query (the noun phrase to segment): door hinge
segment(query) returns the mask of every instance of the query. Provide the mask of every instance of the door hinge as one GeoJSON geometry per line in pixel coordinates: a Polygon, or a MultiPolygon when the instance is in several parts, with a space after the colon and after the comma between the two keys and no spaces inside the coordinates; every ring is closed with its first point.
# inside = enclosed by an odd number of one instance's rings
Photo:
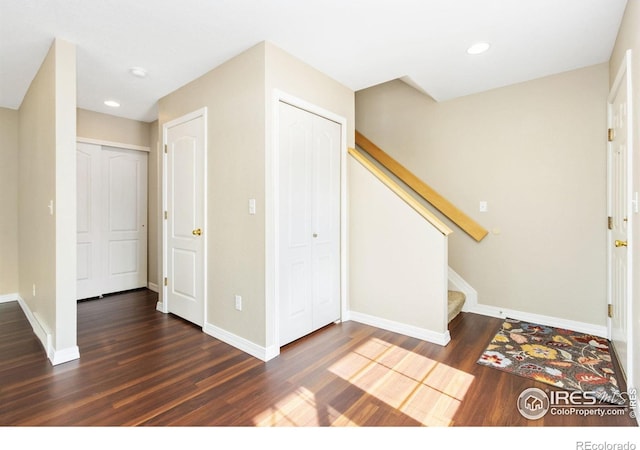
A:
{"type": "Polygon", "coordinates": [[[608,128],[607,132],[607,136],[608,142],[612,142],[614,139],[614,129],[612,128],[608,128]]]}
{"type": "MultiPolygon", "coordinates": [[[[607,221],[607,226],[609,230],[613,230],[613,218],[612,216],[608,216],[607,221]]],[[[166,217],[166,212],[165,215],[166,217]]]]}
{"type": "Polygon", "coordinates": [[[166,276],[164,279],[164,286],[168,286],[168,279],[166,276]]]}
{"type": "Polygon", "coordinates": [[[164,213],[164,219],[167,220],[168,218],[168,211],[165,210],[164,213]]]}
{"type": "Polygon", "coordinates": [[[164,153],[167,153],[168,151],[168,145],[166,144],[164,144],[164,153]]]}
{"type": "Polygon", "coordinates": [[[608,304],[608,316],[609,318],[613,318],[613,306],[612,304],[608,304]]]}

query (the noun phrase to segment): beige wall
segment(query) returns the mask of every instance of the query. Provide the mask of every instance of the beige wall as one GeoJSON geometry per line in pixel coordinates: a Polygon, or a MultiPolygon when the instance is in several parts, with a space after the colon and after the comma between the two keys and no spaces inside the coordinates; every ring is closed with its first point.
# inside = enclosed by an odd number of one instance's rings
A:
{"type": "Polygon", "coordinates": [[[208,214],[207,219],[208,249],[208,293],[206,322],[262,347],[273,345],[273,330],[266,330],[274,321],[272,305],[267,305],[266,285],[266,194],[265,185],[266,155],[271,152],[273,117],[273,90],[278,89],[332,111],[348,119],[352,143],[354,116],[353,93],[337,83],[268,43],[260,43],[159,101],[159,128],[169,121],[203,107],[208,107],[208,172],[208,214]],[[251,197],[257,200],[257,214],[249,215],[247,209],[248,201],[251,197]],[[243,311],[235,311],[234,304],[235,293],[243,297],[243,311]]]}
{"type": "Polygon", "coordinates": [[[19,294],[45,330],[51,334],[53,348],[47,349],[50,358],[60,361],[60,354],[73,354],[76,347],[76,261],[75,168],[76,110],[75,45],[56,39],[51,48],[27,93],[19,110],[19,154],[18,185],[19,205],[18,210],[19,232],[19,294]],[[50,213],[49,204],[53,204],[53,214],[50,213]],[[34,284],[36,288],[36,296],[32,291],[34,284]]]}
{"type": "Polygon", "coordinates": [[[160,244],[161,214],[161,192],[160,139],[158,120],[149,124],[149,144],[150,150],[148,162],[148,267],[147,274],[149,283],[159,285],[161,265],[159,256],[161,243],[160,244]]]}
{"type": "Polygon", "coordinates": [[[347,123],[347,147],[354,147],[355,113],[355,103],[353,91],[310,66],[300,61],[276,46],[267,42],[265,46],[266,56],[265,90],[267,106],[267,146],[271,145],[272,139],[270,139],[273,119],[273,91],[276,89],[298,98],[344,118],[347,123]]]}
{"type": "MultiPolygon", "coordinates": [[[[640,159],[640,106],[640,86],[638,82],[640,73],[640,24],[640,0],[629,0],[609,65],[611,84],[613,82],[622,62],[625,53],[628,49],[632,49],[632,66],[631,70],[633,83],[634,133],[633,157],[636,162],[633,178],[634,191],[640,191],[640,173],[637,163],[640,159]]],[[[632,352],[634,356],[633,369],[633,380],[627,380],[636,388],[640,387],[640,360],[637,356],[640,349],[640,271],[638,267],[639,263],[636,259],[635,266],[633,284],[632,314],[633,332],[632,352]]],[[[640,216],[633,215],[633,239],[632,250],[634,255],[640,254],[640,216]]]]}
{"type": "Polygon", "coordinates": [[[602,326],[606,325],[606,233],[603,223],[606,213],[606,102],[609,68],[604,64],[441,103],[437,103],[400,81],[394,81],[356,93],[356,128],[490,231],[480,244],[452,225],[454,232],[449,238],[449,265],[477,290],[481,304],[602,326]],[[478,213],[480,200],[488,201],[488,213],[478,213]]]}
{"type": "Polygon", "coordinates": [[[448,341],[447,328],[447,238],[353,158],[349,157],[349,308],[352,313],[366,314],[376,321],[388,321],[403,329],[416,329],[415,337],[425,335],[428,340],[448,341]]]}
{"type": "Polygon", "coordinates": [[[206,322],[260,345],[265,343],[265,306],[264,283],[265,257],[264,206],[264,150],[265,144],[264,46],[259,44],[159,101],[159,129],[167,122],[204,107],[208,108],[207,189],[207,250],[208,254],[207,277],[208,290],[206,322]],[[257,200],[257,214],[252,216],[247,213],[247,202],[251,197],[257,200]],[[235,311],[234,306],[234,294],[243,296],[243,311],[235,311]]]}
{"type": "Polygon", "coordinates": [[[77,131],[78,137],[95,139],[109,142],[149,147],[150,145],[150,124],[148,123],[114,116],[78,108],[77,111],[77,131]]]}
{"type": "Polygon", "coordinates": [[[0,297],[9,294],[16,294],[18,290],[18,178],[18,110],[0,108],[0,212],[0,256],[0,297]]]}

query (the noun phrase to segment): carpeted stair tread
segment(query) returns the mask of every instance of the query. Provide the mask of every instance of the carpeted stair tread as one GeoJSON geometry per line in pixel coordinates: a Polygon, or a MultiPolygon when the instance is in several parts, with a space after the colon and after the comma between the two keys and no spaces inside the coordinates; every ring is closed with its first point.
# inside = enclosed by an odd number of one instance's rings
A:
{"type": "Polygon", "coordinates": [[[466,298],[465,294],[461,292],[449,290],[448,293],[448,321],[451,322],[461,311],[464,305],[466,298]]]}

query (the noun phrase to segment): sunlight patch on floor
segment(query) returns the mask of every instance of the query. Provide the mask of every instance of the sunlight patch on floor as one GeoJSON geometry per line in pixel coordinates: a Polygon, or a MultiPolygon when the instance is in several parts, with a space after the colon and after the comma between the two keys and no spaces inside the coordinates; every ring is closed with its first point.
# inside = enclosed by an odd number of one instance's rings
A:
{"type": "Polygon", "coordinates": [[[380,339],[372,338],[354,351],[349,353],[330,366],[328,370],[336,376],[363,391],[365,395],[360,396],[344,410],[339,410],[332,400],[319,402],[315,393],[306,387],[300,386],[275,404],[253,418],[256,426],[356,426],[365,424],[375,415],[396,415],[395,423],[404,421],[408,425],[420,424],[426,426],[449,426],[474,377],[469,374],[380,339]]]}
{"type": "Polygon", "coordinates": [[[253,419],[256,426],[319,426],[317,418],[317,407],[314,394],[306,388],[302,387],[297,389],[270,408],[264,411],[253,419]]]}
{"type": "MultiPolygon", "coordinates": [[[[378,339],[371,339],[356,350],[343,358],[329,368],[331,372],[361,389],[371,396],[394,408],[399,412],[426,426],[449,426],[474,377],[472,375],[378,339]]],[[[360,400],[342,414],[354,421],[354,416],[367,400],[360,400]]]]}

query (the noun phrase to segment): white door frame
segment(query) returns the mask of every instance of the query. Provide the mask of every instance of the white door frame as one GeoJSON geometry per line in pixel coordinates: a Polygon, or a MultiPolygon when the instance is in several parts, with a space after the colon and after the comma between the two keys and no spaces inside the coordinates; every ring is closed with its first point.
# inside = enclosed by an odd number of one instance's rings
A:
{"type": "MultiPolygon", "coordinates": [[[[634,217],[638,212],[638,206],[637,192],[634,193],[633,178],[634,170],[633,166],[634,156],[633,131],[634,125],[632,80],[631,71],[631,50],[627,50],[611,88],[607,101],[608,127],[611,127],[612,114],[611,107],[623,80],[626,74],[627,92],[627,143],[628,147],[627,168],[627,209],[628,213],[627,232],[627,296],[626,300],[627,316],[626,324],[627,328],[627,344],[626,377],[627,383],[632,383],[633,377],[633,313],[632,309],[633,287],[633,255],[634,241],[632,231],[634,217]]],[[[612,231],[607,231],[607,287],[608,291],[607,300],[608,304],[612,304],[612,273],[611,266],[613,246],[612,231]]],[[[608,148],[607,189],[607,210],[609,217],[611,214],[612,176],[611,169],[612,157],[611,152],[608,148]]],[[[612,340],[612,319],[607,315],[607,326],[608,338],[612,340]]]]}
{"type": "Polygon", "coordinates": [[[272,132],[273,136],[271,148],[267,147],[265,158],[265,241],[266,246],[265,257],[266,345],[265,361],[267,361],[279,355],[280,351],[279,322],[279,272],[280,268],[279,249],[279,207],[278,203],[279,181],[278,163],[279,159],[279,103],[283,102],[338,123],[341,127],[340,162],[340,272],[341,319],[346,318],[347,304],[347,188],[346,180],[347,168],[347,119],[325,109],[282,91],[274,89],[272,100],[273,115],[272,132]]]}
{"type": "Polygon", "coordinates": [[[203,218],[203,240],[203,270],[204,274],[203,283],[203,296],[204,318],[203,328],[207,324],[207,302],[208,294],[207,271],[208,260],[207,253],[207,203],[208,180],[207,171],[207,145],[208,140],[207,133],[208,129],[207,112],[207,108],[204,107],[163,124],[162,127],[162,144],[161,148],[162,154],[162,198],[161,202],[162,206],[160,213],[161,226],[162,246],[161,250],[162,256],[162,269],[160,281],[159,298],[156,309],[164,313],[169,313],[169,302],[167,294],[167,286],[164,282],[165,277],[167,277],[167,248],[168,232],[164,215],[164,211],[167,211],[168,204],[167,193],[167,180],[168,176],[167,169],[167,154],[164,150],[167,143],[167,134],[169,128],[185,123],[202,116],[204,125],[203,136],[204,169],[203,186],[204,193],[203,218]]]}

